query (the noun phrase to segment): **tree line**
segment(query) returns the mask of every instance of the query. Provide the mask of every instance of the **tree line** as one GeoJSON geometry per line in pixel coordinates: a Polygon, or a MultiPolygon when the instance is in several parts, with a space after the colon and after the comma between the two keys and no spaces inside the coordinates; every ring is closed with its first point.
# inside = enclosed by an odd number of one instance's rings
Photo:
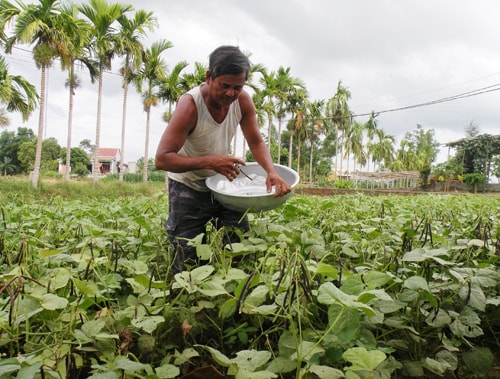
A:
{"type": "MultiPolygon", "coordinates": [[[[40,92],[22,77],[10,74],[4,56],[0,57],[0,125],[9,125],[8,112],[20,112],[25,120],[38,109],[38,127],[33,164],[20,166],[20,171],[31,170],[31,183],[36,189],[42,167],[44,146],[43,135],[46,104],[46,71],[58,61],[67,76],[65,84],[68,90],[67,141],[64,160],[67,167],[71,167],[73,150],[71,143],[73,97],[81,82],[75,71],[78,66],[85,67],[92,83],[97,83],[97,104],[95,136],[92,158],[93,177],[96,184],[98,172],[97,151],[100,145],[102,96],[105,74],[116,60],[120,63],[123,93],[120,167],[124,167],[123,160],[129,86],[142,95],[142,107],[146,113],[144,162],[150,162],[149,143],[151,109],[162,103],[167,106],[162,119],[168,123],[179,98],[183,93],[204,81],[207,67],[199,62],[195,62],[191,71],[186,70],[189,64],[186,60],[168,66],[163,54],[174,45],[163,38],[147,46],[143,39],[159,26],[153,12],[134,8],[128,4],[110,3],[105,0],[93,0],[80,4],[64,4],[56,0],[40,0],[31,4],[0,0],[0,42],[5,54],[11,54],[16,45],[30,46],[33,59],[40,72],[40,92]]],[[[366,122],[359,122],[349,108],[350,92],[340,79],[330,98],[315,100],[310,98],[306,85],[301,79],[292,75],[291,68],[282,66],[273,71],[262,64],[254,64],[247,83],[252,92],[260,125],[275,162],[293,167],[308,181],[316,181],[333,173],[367,170],[420,171],[424,178],[428,175],[440,149],[433,130],[426,130],[420,125],[406,135],[397,147],[394,136],[388,134],[378,125],[377,114],[373,112],[366,122]]],[[[446,169],[456,174],[470,173],[479,168],[486,177],[494,166],[494,158],[499,154],[498,147],[486,154],[488,162],[480,166],[464,165],[464,160],[446,169]]],[[[0,160],[5,166],[21,163],[23,158],[7,156],[6,149],[1,149],[0,160]],[[12,162],[5,162],[6,155],[12,162]]],[[[245,157],[246,144],[235,137],[233,148],[240,145],[245,157]]],[[[143,182],[147,181],[150,164],[143,166],[143,182]]],[[[458,143],[452,147],[464,150],[464,145],[458,143]]],[[[120,170],[120,180],[124,171],[120,170]]],[[[70,173],[67,169],[66,180],[70,173]]]]}

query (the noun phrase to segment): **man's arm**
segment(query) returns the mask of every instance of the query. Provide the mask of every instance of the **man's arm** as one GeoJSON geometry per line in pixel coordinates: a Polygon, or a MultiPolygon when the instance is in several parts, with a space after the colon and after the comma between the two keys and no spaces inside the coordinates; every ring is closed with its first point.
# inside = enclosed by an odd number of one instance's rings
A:
{"type": "Polygon", "coordinates": [[[210,169],[222,174],[232,181],[239,172],[235,164],[244,164],[244,161],[233,157],[222,155],[210,155],[193,157],[189,157],[178,154],[187,139],[189,134],[195,128],[198,116],[196,106],[193,99],[190,95],[185,95],[180,98],[174,113],[160,140],[155,157],[155,166],[159,169],[172,172],[185,172],[200,169],[210,169]]]}

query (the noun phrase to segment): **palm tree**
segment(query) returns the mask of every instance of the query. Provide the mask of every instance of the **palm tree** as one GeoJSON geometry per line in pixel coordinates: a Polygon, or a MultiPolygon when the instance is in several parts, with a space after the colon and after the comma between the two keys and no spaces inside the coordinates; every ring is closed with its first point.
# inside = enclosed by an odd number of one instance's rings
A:
{"type": "Polygon", "coordinates": [[[394,143],[395,139],[393,136],[385,134],[385,132],[381,129],[377,129],[376,135],[378,139],[378,142],[369,144],[371,153],[372,159],[374,163],[374,172],[376,163],[380,166],[383,162],[385,166],[389,166],[393,162],[394,158],[394,143]]]}
{"type": "Polygon", "coordinates": [[[309,102],[307,105],[307,124],[306,128],[307,138],[309,142],[310,146],[309,169],[309,181],[312,182],[313,180],[313,176],[312,172],[313,166],[314,144],[318,141],[321,134],[323,130],[323,113],[324,100],[318,100],[313,102],[309,102]]]}
{"type": "Polygon", "coordinates": [[[152,44],[151,48],[145,50],[143,57],[143,64],[141,69],[134,80],[137,87],[138,91],[142,93],[143,103],[144,109],[146,113],[146,128],[145,149],[143,175],[143,182],[147,184],[148,176],[149,145],[150,123],[151,107],[158,105],[160,87],[167,75],[167,65],[161,57],[162,53],[173,46],[170,41],[161,40],[152,44]],[[145,82],[147,88],[142,92],[142,87],[145,82]]]}
{"type": "Polygon", "coordinates": [[[98,153],[100,146],[101,121],[102,105],[103,73],[107,69],[111,69],[111,63],[112,59],[117,52],[115,49],[115,44],[118,32],[114,26],[120,18],[133,9],[131,5],[118,4],[110,4],[105,0],[89,0],[89,4],[81,4],[80,11],[88,20],[92,27],[92,40],[90,46],[98,62],[98,96],[95,145],[93,157],[93,175],[94,185],[97,185],[98,175],[98,153]]]}
{"type": "Polygon", "coordinates": [[[289,122],[288,126],[290,130],[289,149],[289,165],[291,168],[291,159],[294,139],[296,139],[297,149],[297,162],[296,171],[300,174],[301,151],[302,147],[302,143],[306,140],[307,136],[306,123],[306,118],[308,103],[306,100],[301,106],[295,109],[295,115],[293,119],[289,122]]]}
{"type": "Polygon", "coordinates": [[[338,171],[338,162],[339,144],[341,149],[340,154],[341,161],[340,164],[342,170],[342,161],[343,139],[345,134],[349,129],[351,124],[352,114],[349,108],[348,104],[351,94],[347,88],[343,86],[341,81],[339,81],[335,95],[327,102],[325,111],[326,117],[330,118],[334,125],[334,132],[336,136],[335,141],[335,170],[338,171]]]}
{"type": "MultiPolygon", "coordinates": [[[[174,68],[161,83],[158,97],[164,102],[168,102],[168,107],[167,111],[163,113],[163,119],[167,124],[170,122],[174,109],[174,104],[176,104],[182,94],[202,83],[205,79],[207,69],[204,65],[198,62],[195,62],[194,72],[190,73],[184,73],[181,77],[181,73],[189,64],[185,61],[180,61],[174,68]]],[[[168,189],[168,173],[165,172],[165,189],[168,189]]]]}
{"type": "Polygon", "coordinates": [[[272,138],[272,126],[274,117],[277,115],[276,98],[280,96],[280,89],[278,85],[277,75],[275,71],[268,71],[264,69],[261,72],[261,76],[259,81],[262,87],[260,91],[256,93],[255,100],[256,98],[256,106],[266,114],[268,126],[267,137],[267,142],[269,150],[270,150],[272,138]]]}
{"type": "Polygon", "coordinates": [[[15,20],[13,35],[6,40],[6,52],[11,53],[14,45],[19,43],[33,45],[33,57],[37,67],[41,70],[40,101],[40,107],[38,127],[38,134],[33,172],[31,182],[33,187],[37,188],[40,172],[45,113],[46,73],[47,69],[52,66],[54,60],[57,56],[63,61],[67,61],[69,53],[73,47],[68,37],[64,32],[68,28],[64,26],[71,22],[57,5],[57,0],[38,0],[37,4],[25,4],[17,2],[19,8],[4,0],[0,0],[0,17],[2,21],[2,29],[7,22],[15,20]]]}
{"type": "Polygon", "coordinates": [[[10,121],[5,110],[5,108],[0,108],[0,127],[5,127],[9,126],[10,121]]]}
{"type": "Polygon", "coordinates": [[[182,92],[186,92],[195,87],[201,84],[205,81],[208,68],[207,66],[200,62],[194,62],[194,70],[191,72],[183,72],[183,73],[180,79],[180,88],[182,92]]]}
{"type": "Polygon", "coordinates": [[[3,161],[0,161],[0,172],[1,172],[3,176],[7,176],[7,174],[12,172],[14,171],[16,166],[12,163],[12,159],[10,157],[4,156],[3,159],[3,161]]]}
{"type": "MultiPolygon", "coordinates": [[[[379,115],[372,112],[368,120],[364,125],[365,129],[367,133],[368,141],[368,146],[370,147],[373,143],[373,139],[378,132],[378,122],[375,118],[379,115]]],[[[370,171],[369,164],[369,163],[371,159],[371,151],[368,147],[367,152],[367,169],[368,173],[370,171]]]]}
{"type": "Polygon", "coordinates": [[[75,63],[78,62],[87,67],[89,71],[91,82],[94,83],[97,74],[97,70],[95,62],[89,58],[90,53],[87,49],[91,36],[91,30],[89,25],[84,20],[78,19],[78,7],[75,5],[62,7],[62,11],[72,18],[74,22],[68,25],[66,32],[71,40],[74,48],[69,52],[69,58],[68,62],[62,61],[62,68],[68,71],[68,78],[66,79],[65,86],[69,91],[69,105],[68,118],[67,137],[66,154],[65,161],[66,165],[65,180],[70,180],[70,170],[72,138],[72,132],[73,110],[75,90],[80,87],[81,82],[75,72],[75,63]]]}
{"type": "Polygon", "coordinates": [[[7,108],[0,108],[0,126],[8,126],[9,122],[6,111],[13,112],[20,112],[24,121],[26,121],[38,104],[38,97],[35,86],[34,86],[21,76],[13,76],[8,74],[8,65],[3,57],[0,55],[0,104],[4,104],[7,108]]]}
{"type": "Polygon", "coordinates": [[[356,163],[358,162],[363,166],[366,162],[366,158],[364,150],[363,141],[363,135],[364,125],[354,120],[352,127],[347,135],[345,156],[343,157],[347,159],[347,172],[349,172],[349,168],[350,156],[351,152],[354,156],[354,166],[353,171],[356,171],[356,163]]]}
{"type": "MultiPolygon", "coordinates": [[[[173,108],[176,103],[179,99],[182,94],[187,91],[186,87],[187,83],[181,73],[188,65],[187,61],[178,62],[170,73],[166,73],[166,76],[164,80],[162,80],[158,96],[162,101],[167,102],[168,106],[167,110],[163,116],[163,120],[168,123],[171,119],[173,112],[173,108]]],[[[198,85],[199,83],[193,83],[194,85],[198,85]]]]}
{"type": "Polygon", "coordinates": [[[119,180],[123,182],[124,166],[125,135],[126,129],[126,115],[127,107],[128,87],[138,69],[140,68],[142,61],[143,46],[138,37],[146,34],[146,29],[152,30],[157,25],[157,21],[152,12],[147,12],[139,9],[131,20],[124,15],[118,19],[121,26],[119,35],[117,36],[116,45],[117,52],[124,55],[123,65],[120,71],[123,77],[123,95],[122,118],[121,143],[119,170],[119,180]]]}
{"type": "Polygon", "coordinates": [[[296,105],[296,98],[303,95],[298,93],[305,90],[305,85],[301,80],[290,75],[290,68],[279,67],[277,80],[278,82],[278,86],[280,90],[277,97],[277,102],[278,110],[277,108],[278,126],[278,159],[277,163],[280,164],[281,152],[281,145],[282,123],[283,119],[286,115],[291,113],[296,105]]]}
{"type": "Polygon", "coordinates": [[[292,168],[293,144],[294,135],[299,132],[302,128],[303,124],[303,117],[305,110],[305,106],[307,103],[307,96],[308,98],[307,90],[304,88],[296,91],[292,93],[289,99],[289,105],[288,103],[289,110],[293,116],[288,123],[287,128],[289,131],[289,150],[288,167],[292,168]]]}

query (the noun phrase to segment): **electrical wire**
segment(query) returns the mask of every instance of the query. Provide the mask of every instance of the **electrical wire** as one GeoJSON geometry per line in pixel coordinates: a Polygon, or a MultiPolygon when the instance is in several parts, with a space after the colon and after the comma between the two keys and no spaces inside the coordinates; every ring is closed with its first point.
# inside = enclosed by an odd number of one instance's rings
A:
{"type": "Polygon", "coordinates": [[[412,105],[373,112],[353,114],[352,117],[368,116],[372,114],[379,115],[377,114],[399,111],[432,105],[456,100],[475,96],[483,94],[500,90],[500,83],[492,85],[474,90],[451,96],[422,103],[412,105]]]}

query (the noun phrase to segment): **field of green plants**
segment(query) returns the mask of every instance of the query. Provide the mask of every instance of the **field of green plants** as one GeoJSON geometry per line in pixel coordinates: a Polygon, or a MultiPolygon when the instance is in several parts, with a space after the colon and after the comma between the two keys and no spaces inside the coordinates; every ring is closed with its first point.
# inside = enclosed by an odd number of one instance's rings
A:
{"type": "Polygon", "coordinates": [[[163,226],[168,211],[166,195],[161,191],[111,196],[63,196],[62,192],[40,196],[28,191],[1,191],[0,212],[0,378],[224,378],[349,378],[498,378],[500,373],[500,196],[463,195],[377,196],[354,195],[323,197],[296,195],[277,210],[249,215],[252,228],[238,244],[222,246],[224,231],[207,227],[206,235],[193,240],[199,255],[211,262],[172,277],[169,272],[171,250],[163,226]]]}

